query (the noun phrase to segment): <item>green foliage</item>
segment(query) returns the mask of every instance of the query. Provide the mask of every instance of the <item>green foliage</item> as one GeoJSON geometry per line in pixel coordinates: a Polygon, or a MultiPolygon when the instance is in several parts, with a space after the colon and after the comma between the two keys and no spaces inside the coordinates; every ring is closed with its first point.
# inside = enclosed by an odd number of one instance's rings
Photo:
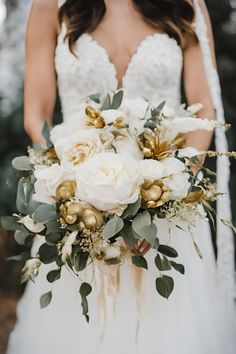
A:
{"type": "Polygon", "coordinates": [[[89,254],[87,252],[81,251],[79,253],[75,254],[74,259],[74,266],[75,270],[79,272],[80,271],[84,270],[86,267],[89,256],[89,254]]]}
{"type": "Polygon", "coordinates": [[[85,282],[84,281],[81,285],[79,292],[80,292],[81,298],[81,305],[83,310],[83,314],[88,322],[89,322],[88,307],[88,303],[87,296],[91,293],[92,289],[91,285],[85,282]]]}
{"type": "Polygon", "coordinates": [[[172,292],[174,288],[174,283],[173,278],[172,278],[168,276],[164,275],[162,276],[157,278],[156,281],[156,288],[158,293],[163,297],[167,299],[168,299],[172,292]]]}
{"type": "Polygon", "coordinates": [[[156,227],[152,222],[151,216],[150,215],[148,211],[144,211],[136,216],[133,221],[132,223],[132,227],[134,231],[139,237],[140,239],[142,238],[149,242],[151,246],[155,247],[156,243],[157,228],[156,227]]]}
{"type": "Polygon", "coordinates": [[[42,309],[46,307],[51,303],[52,297],[52,292],[50,291],[46,293],[41,296],[40,301],[40,306],[42,309]]]}
{"type": "Polygon", "coordinates": [[[52,245],[49,245],[45,243],[44,244],[43,243],[39,249],[39,257],[42,263],[47,264],[54,262],[58,254],[57,247],[52,245]]]}
{"type": "Polygon", "coordinates": [[[61,270],[60,268],[55,270],[50,271],[47,275],[47,278],[48,282],[52,283],[59,279],[60,279],[61,275],[61,270]]]}
{"type": "Polygon", "coordinates": [[[105,240],[107,240],[116,235],[121,231],[124,225],[124,221],[120,218],[118,217],[113,217],[107,222],[103,230],[102,235],[103,236],[105,240]]]}
{"type": "Polygon", "coordinates": [[[132,262],[135,266],[140,267],[146,269],[148,269],[148,265],[146,260],[143,256],[139,255],[134,255],[136,256],[132,256],[132,262]]]}

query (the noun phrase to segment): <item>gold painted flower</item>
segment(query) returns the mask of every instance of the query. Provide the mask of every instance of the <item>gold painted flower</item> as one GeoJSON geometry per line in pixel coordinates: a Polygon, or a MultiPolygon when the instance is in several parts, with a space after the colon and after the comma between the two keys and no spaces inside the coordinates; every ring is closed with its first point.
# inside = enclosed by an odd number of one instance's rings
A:
{"type": "Polygon", "coordinates": [[[98,210],[89,204],[89,203],[76,200],[72,200],[74,201],[69,201],[64,204],[60,205],[60,214],[61,216],[60,221],[62,225],[69,224],[69,225],[78,224],[81,229],[85,228],[89,230],[96,230],[100,229],[104,222],[102,213],[98,210]]]}
{"type": "Polygon", "coordinates": [[[153,181],[149,180],[145,180],[143,184],[141,186],[141,193],[142,203],[143,207],[150,208],[156,208],[162,206],[168,201],[170,200],[170,193],[168,189],[161,180],[155,180],[153,181]]]}
{"type": "Polygon", "coordinates": [[[76,189],[76,182],[73,180],[66,180],[62,182],[61,182],[57,188],[56,191],[56,198],[59,200],[68,200],[72,199],[75,195],[76,189]]]}
{"type": "Polygon", "coordinates": [[[168,141],[161,141],[158,135],[154,133],[150,133],[146,132],[141,136],[140,142],[140,146],[143,152],[144,156],[144,157],[158,160],[162,160],[166,158],[172,154],[172,150],[171,145],[168,141]]]}

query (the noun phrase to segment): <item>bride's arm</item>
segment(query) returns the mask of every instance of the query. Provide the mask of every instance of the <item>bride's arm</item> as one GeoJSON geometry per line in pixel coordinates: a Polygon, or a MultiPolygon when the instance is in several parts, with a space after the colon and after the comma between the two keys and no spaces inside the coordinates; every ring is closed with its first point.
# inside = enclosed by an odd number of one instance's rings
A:
{"type": "MultiPolygon", "coordinates": [[[[198,113],[199,118],[215,119],[215,111],[211,96],[210,90],[208,84],[204,68],[203,57],[199,43],[195,43],[188,45],[184,52],[184,69],[183,73],[184,77],[184,84],[186,96],[189,105],[196,103],[202,103],[204,106],[202,110],[198,113]]],[[[212,133],[200,130],[186,134],[187,138],[187,145],[193,146],[202,151],[207,150],[209,147],[212,137],[212,133]]],[[[211,24],[207,9],[205,3],[201,0],[200,3],[208,28],[208,36],[210,43],[211,52],[213,64],[216,66],[214,43],[212,32],[211,24]]]]}
{"type": "Polygon", "coordinates": [[[44,143],[41,133],[42,127],[46,120],[51,124],[55,104],[56,94],[56,75],[55,71],[54,58],[58,26],[58,9],[56,0],[34,0],[31,10],[28,22],[26,36],[26,67],[25,74],[24,97],[24,123],[25,129],[32,141],[44,143]]]}

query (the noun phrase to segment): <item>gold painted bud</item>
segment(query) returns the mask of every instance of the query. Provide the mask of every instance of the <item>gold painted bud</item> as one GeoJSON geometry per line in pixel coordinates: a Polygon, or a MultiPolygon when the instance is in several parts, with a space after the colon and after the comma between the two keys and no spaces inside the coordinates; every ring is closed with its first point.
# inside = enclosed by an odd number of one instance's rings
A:
{"type": "Polygon", "coordinates": [[[196,190],[189,193],[186,198],[183,199],[183,201],[187,204],[189,204],[197,202],[201,199],[204,193],[204,190],[201,188],[200,188],[196,189],[196,190]]]}
{"type": "Polygon", "coordinates": [[[86,115],[93,119],[97,118],[99,116],[99,112],[96,111],[93,107],[89,106],[87,107],[86,107],[85,111],[86,115]]]}
{"type": "Polygon", "coordinates": [[[186,143],[186,137],[182,135],[178,135],[172,142],[172,143],[175,147],[175,148],[179,149],[184,147],[186,143]]]}
{"type": "Polygon", "coordinates": [[[94,127],[98,129],[102,129],[105,125],[105,122],[103,117],[99,115],[95,120],[93,126],[94,124],[94,127]]]}
{"type": "Polygon", "coordinates": [[[141,187],[141,191],[142,205],[144,207],[151,208],[155,208],[159,207],[163,205],[168,201],[170,200],[170,193],[167,188],[163,183],[161,180],[149,181],[151,180],[145,180],[141,187]]]}
{"type": "Polygon", "coordinates": [[[75,196],[76,188],[76,182],[73,180],[65,180],[57,187],[56,192],[56,196],[57,200],[69,200],[75,196]]]}
{"type": "Polygon", "coordinates": [[[56,152],[54,148],[49,148],[45,153],[45,155],[46,159],[51,161],[51,163],[58,163],[59,161],[59,159],[56,152]]]}
{"type": "Polygon", "coordinates": [[[104,222],[103,216],[101,212],[96,209],[88,203],[75,200],[76,201],[69,201],[61,205],[59,209],[60,209],[61,218],[60,219],[61,225],[66,223],[70,225],[77,223],[81,229],[85,228],[92,231],[100,229],[104,222]]]}
{"type": "Polygon", "coordinates": [[[126,126],[124,123],[124,117],[117,117],[114,122],[113,125],[115,127],[119,129],[120,128],[125,128],[126,126]]]}

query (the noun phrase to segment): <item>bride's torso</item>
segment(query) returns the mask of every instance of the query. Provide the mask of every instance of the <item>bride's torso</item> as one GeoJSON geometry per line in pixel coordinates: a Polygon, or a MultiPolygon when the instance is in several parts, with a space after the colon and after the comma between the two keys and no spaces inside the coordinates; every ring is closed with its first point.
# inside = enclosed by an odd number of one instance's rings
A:
{"type": "Polygon", "coordinates": [[[86,33],[80,36],[76,43],[73,54],[69,51],[68,43],[64,39],[66,32],[66,26],[63,22],[61,30],[58,36],[55,57],[59,93],[61,100],[64,120],[73,119],[83,98],[89,95],[97,93],[105,94],[110,91],[114,91],[122,87],[127,97],[131,98],[142,97],[150,101],[155,104],[165,101],[171,106],[177,106],[180,102],[180,89],[183,60],[182,50],[175,39],[164,33],[155,33],[146,35],[139,43],[133,55],[132,54],[122,75],[120,75],[118,67],[110,58],[107,49],[94,39],[93,35],[86,33]]]}

